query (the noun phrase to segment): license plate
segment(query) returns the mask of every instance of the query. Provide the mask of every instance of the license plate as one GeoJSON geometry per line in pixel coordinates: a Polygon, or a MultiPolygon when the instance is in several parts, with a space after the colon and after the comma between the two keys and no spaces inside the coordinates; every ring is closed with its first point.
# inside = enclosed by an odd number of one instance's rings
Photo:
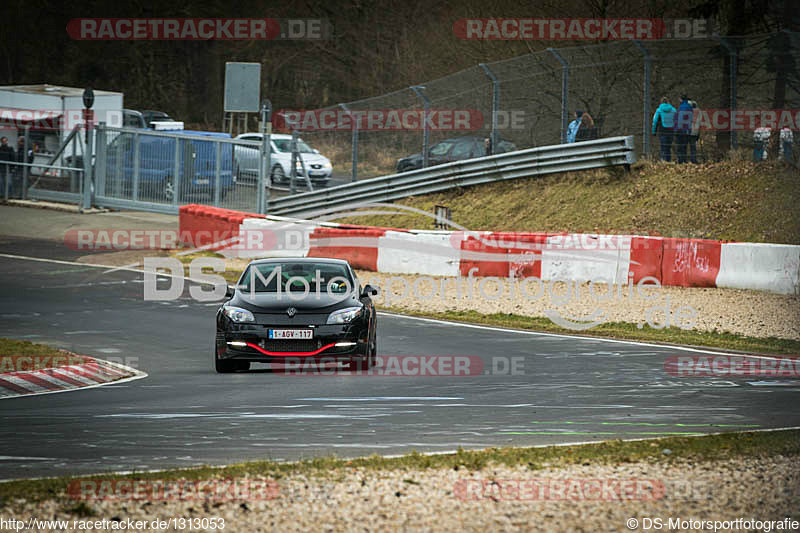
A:
{"type": "Polygon", "coordinates": [[[209,184],[209,179],[207,178],[203,178],[201,179],[197,179],[196,182],[199,185],[205,185],[209,184]]]}
{"type": "Polygon", "coordinates": [[[309,329],[304,329],[300,330],[296,329],[269,329],[269,339],[313,339],[313,330],[309,329]]]}
{"type": "Polygon", "coordinates": [[[311,171],[310,174],[312,176],[321,176],[325,175],[325,172],[323,171],[311,171]]]}

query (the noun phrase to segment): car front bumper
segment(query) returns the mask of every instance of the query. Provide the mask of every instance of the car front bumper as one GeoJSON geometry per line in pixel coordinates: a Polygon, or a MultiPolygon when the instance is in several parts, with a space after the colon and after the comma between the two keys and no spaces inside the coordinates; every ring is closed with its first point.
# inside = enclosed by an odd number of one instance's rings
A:
{"type": "Polygon", "coordinates": [[[313,329],[313,339],[301,340],[269,339],[269,329],[288,329],[284,326],[277,326],[234,324],[227,330],[217,330],[216,343],[217,358],[221,360],[235,360],[255,362],[277,362],[302,359],[319,359],[348,361],[355,356],[367,356],[369,352],[369,333],[367,328],[360,324],[336,325],[321,325],[310,328],[287,328],[291,329],[313,329]]]}

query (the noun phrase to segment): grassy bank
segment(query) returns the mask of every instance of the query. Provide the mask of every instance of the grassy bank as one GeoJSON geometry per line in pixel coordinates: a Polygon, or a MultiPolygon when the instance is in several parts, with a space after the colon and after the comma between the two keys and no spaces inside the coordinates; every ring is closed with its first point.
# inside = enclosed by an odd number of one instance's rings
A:
{"type": "MultiPolygon", "coordinates": [[[[479,230],[591,232],[653,234],[667,236],[778,243],[800,244],[800,177],[796,169],[779,162],[754,163],[741,160],[697,165],[641,162],[628,173],[619,168],[563,174],[495,183],[405,199],[397,203],[433,213],[435,204],[451,207],[453,222],[470,229],[479,230]]],[[[354,216],[343,220],[355,224],[424,229],[433,227],[433,219],[419,214],[354,216]]]]}

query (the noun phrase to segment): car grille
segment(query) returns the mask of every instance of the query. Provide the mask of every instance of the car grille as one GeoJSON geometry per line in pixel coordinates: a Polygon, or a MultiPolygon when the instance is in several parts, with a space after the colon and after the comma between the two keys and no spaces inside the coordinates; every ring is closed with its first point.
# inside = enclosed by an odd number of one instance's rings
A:
{"type": "Polygon", "coordinates": [[[312,164],[309,166],[313,169],[321,169],[322,167],[322,165],[320,164],[312,164]]]}
{"type": "Polygon", "coordinates": [[[277,340],[265,340],[258,345],[263,349],[272,352],[311,352],[321,348],[321,342],[317,340],[313,340],[309,339],[305,340],[290,340],[281,339],[277,340]]]}

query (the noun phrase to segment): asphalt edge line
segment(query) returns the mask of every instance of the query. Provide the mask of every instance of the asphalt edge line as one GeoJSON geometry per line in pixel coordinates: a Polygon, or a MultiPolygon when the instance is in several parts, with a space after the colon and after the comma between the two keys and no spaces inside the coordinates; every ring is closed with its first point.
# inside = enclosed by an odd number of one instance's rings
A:
{"type": "Polygon", "coordinates": [[[540,336],[587,340],[592,341],[619,343],[658,348],[673,348],[679,350],[716,355],[737,356],[771,360],[782,357],[781,355],[769,356],[728,352],[722,352],[665,343],[661,344],[656,344],[639,341],[584,335],[573,335],[534,331],[477,324],[409,315],[378,310],[378,314],[421,321],[492,331],[540,336]]]}

